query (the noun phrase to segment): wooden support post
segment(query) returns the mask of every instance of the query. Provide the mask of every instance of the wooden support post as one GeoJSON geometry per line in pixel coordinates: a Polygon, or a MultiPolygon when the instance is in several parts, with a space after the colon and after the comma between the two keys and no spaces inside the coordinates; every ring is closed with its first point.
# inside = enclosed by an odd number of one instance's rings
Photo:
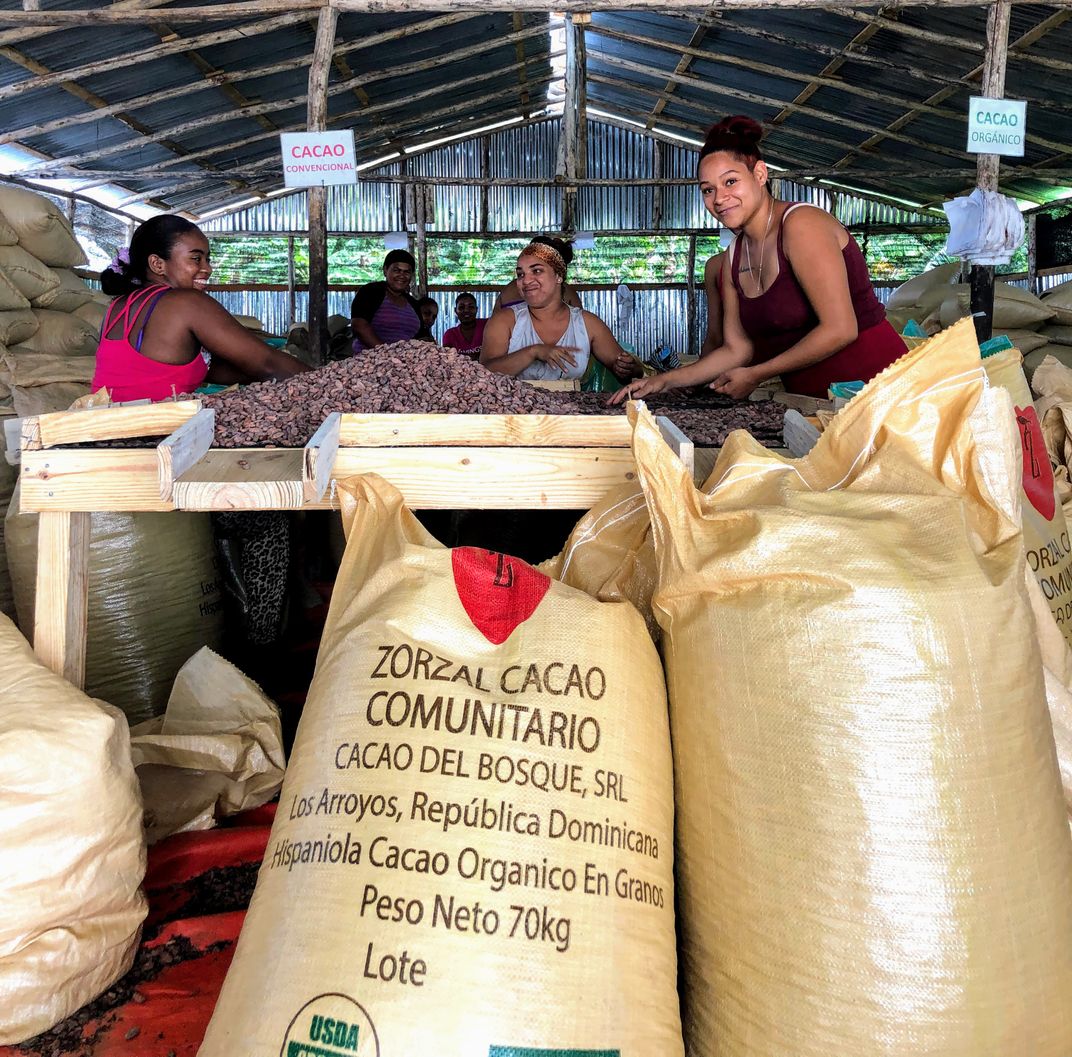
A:
{"type": "Polygon", "coordinates": [[[1026,234],[1027,242],[1026,246],[1027,260],[1027,282],[1028,290],[1033,294],[1038,294],[1037,255],[1037,218],[1034,213],[1026,217],[1026,234]]]}
{"type": "Polygon", "coordinates": [[[687,263],[687,345],[689,355],[698,355],[699,351],[698,338],[697,314],[696,267],[696,249],[697,237],[693,233],[689,239],[689,245],[687,263]]]}
{"type": "MultiPolygon", "coordinates": [[[[994,0],[988,12],[986,57],[982,81],[982,95],[987,98],[1002,98],[1004,94],[1011,6],[1009,0],[994,0]]],[[[974,321],[977,337],[980,343],[990,338],[992,331],[994,299],[994,266],[972,265],[970,279],[970,309],[974,321]]],[[[977,160],[977,185],[981,190],[998,191],[1000,156],[993,154],[980,154],[977,160]]]]}
{"type": "MultiPolygon", "coordinates": [[[[656,184],[651,187],[651,211],[650,222],[653,229],[659,229],[662,223],[663,209],[663,191],[661,185],[656,184]]],[[[658,181],[662,179],[664,164],[664,144],[656,140],[653,144],[653,178],[658,181]]]]}
{"type": "Polygon", "coordinates": [[[37,574],[34,631],[34,649],[41,662],[79,688],[84,684],[88,598],[88,578],[90,514],[63,512],[39,513],[37,574]]]}
{"type": "Polygon", "coordinates": [[[576,59],[577,118],[578,132],[577,155],[577,179],[584,179],[587,175],[587,142],[588,126],[587,103],[587,58],[585,28],[591,21],[591,13],[585,12],[574,15],[576,59]]]}
{"type": "Polygon", "coordinates": [[[426,213],[427,199],[427,187],[421,183],[414,187],[415,209],[415,244],[418,273],[417,277],[418,297],[426,296],[428,284],[427,249],[427,217],[426,213]]]}
{"type": "Polygon", "coordinates": [[[571,14],[565,14],[565,90],[560,131],[556,176],[563,184],[562,230],[571,233],[576,227],[576,211],[579,143],[578,78],[577,46],[578,28],[571,14]]]}
{"type": "Polygon", "coordinates": [[[288,278],[287,282],[288,302],[288,315],[289,319],[288,332],[292,329],[296,321],[296,293],[294,252],[295,248],[295,238],[291,235],[288,239],[288,278]]]}
{"type": "MultiPolygon", "coordinates": [[[[489,200],[489,185],[485,183],[481,185],[478,224],[478,232],[485,235],[488,230],[489,200]]],[[[490,135],[486,135],[481,138],[480,176],[483,181],[490,181],[490,135]]]]}
{"type": "MultiPolygon", "coordinates": [[[[327,187],[309,187],[307,194],[309,221],[309,348],[315,364],[326,362],[328,336],[327,187]]],[[[338,11],[333,7],[324,7],[319,12],[316,38],[309,74],[308,103],[308,131],[324,131],[327,126],[327,90],[335,39],[338,11]]]]}

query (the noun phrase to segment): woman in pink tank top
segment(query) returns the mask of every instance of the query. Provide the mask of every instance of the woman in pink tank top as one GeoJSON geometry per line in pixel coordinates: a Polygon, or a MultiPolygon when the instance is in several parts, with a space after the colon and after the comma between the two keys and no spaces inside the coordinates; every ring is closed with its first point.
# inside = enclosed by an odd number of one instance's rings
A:
{"type": "Polygon", "coordinates": [[[738,234],[722,265],[720,290],[723,306],[723,337],[721,347],[708,350],[693,364],[630,384],[613,397],[611,403],[672,388],[705,384],[728,397],[743,399],[770,378],[781,376],[788,391],[825,398],[829,384],[840,381],[868,381],[906,353],[904,342],[889,323],[871,285],[862,251],[847,230],[825,210],[775,201],[768,188],[768,170],[758,151],[763,128],[748,117],[729,117],[712,127],[700,155],[699,179],[706,209],[738,234]]]}
{"type": "Polygon", "coordinates": [[[135,232],[125,261],[118,258],[101,275],[102,290],[114,297],[103,322],[92,389],[108,388],[114,402],[139,399],[159,400],[194,391],[204,381],[231,383],[282,379],[309,369],[306,365],[256,339],[204,290],[212,271],[207,239],[194,224],[178,216],[163,214],[144,222],[135,232]]]}

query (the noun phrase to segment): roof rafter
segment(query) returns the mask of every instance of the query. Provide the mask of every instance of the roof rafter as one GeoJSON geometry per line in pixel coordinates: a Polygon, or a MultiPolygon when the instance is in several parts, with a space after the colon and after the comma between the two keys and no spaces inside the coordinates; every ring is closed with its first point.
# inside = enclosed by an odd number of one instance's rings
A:
{"type": "MultiPolygon", "coordinates": [[[[131,98],[121,103],[112,104],[97,112],[89,112],[34,124],[0,134],[0,144],[96,121],[109,116],[177,98],[183,98],[214,87],[272,75],[298,69],[309,65],[310,56],[304,55],[296,58],[259,67],[214,75],[208,83],[204,81],[131,98]]],[[[406,27],[404,34],[397,29],[378,33],[362,39],[337,46],[335,55],[340,56],[368,48],[377,47],[406,35],[441,29],[478,16],[465,14],[444,16],[406,27]]]]}
{"type": "MultiPolygon", "coordinates": [[[[892,133],[898,133],[920,115],[964,88],[969,87],[982,76],[984,65],[979,64],[957,79],[956,83],[933,94],[921,104],[912,107],[888,126],[886,130],[877,133],[861,144],[852,154],[857,155],[869,152],[892,133]]],[[[1034,43],[1046,34],[1072,18],[1072,11],[1067,10],[1055,13],[1044,19],[1030,31],[1010,43],[1010,49],[1028,43],[1034,43]]],[[[1026,139],[1053,150],[1060,151],[1059,156],[1067,156],[1067,146],[1037,137],[1030,133],[1026,139]]],[[[834,169],[843,168],[851,158],[848,154],[832,164],[834,169]]],[[[1047,159],[1048,165],[1055,159],[1047,159]]]]}
{"type": "MultiPolygon", "coordinates": [[[[692,62],[698,48],[705,38],[709,28],[710,14],[699,21],[687,45],[683,47],[667,43],[668,47],[680,56],[676,65],[674,73],[680,76],[684,76],[692,62]]],[[[646,127],[650,128],[665,108],[680,82],[675,79],[669,79],[660,96],[654,105],[646,127]]]]}
{"type": "MultiPolygon", "coordinates": [[[[307,92],[284,100],[275,100],[254,105],[235,112],[207,116],[177,125],[165,133],[155,132],[140,138],[56,160],[55,165],[77,166],[83,163],[134,150],[161,139],[217,125],[300,106],[307,101],[307,92]]],[[[375,75],[364,74],[348,82],[342,82],[330,88],[327,95],[334,95],[351,90],[355,84],[366,84],[383,77],[398,77],[426,68],[426,59],[413,63],[392,67],[375,75]]],[[[515,64],[455,82],[455,88],[462,84],[477,83],[518,70],[515,64]]],[[[454,53],[440,65],[449,65],[478,54],[486,54],[487,46],[482,43],[454,53]]],[[[351,112],[347,116],[369,116],[395,107],[397,103],[389,102],[351,112]]],[[[437,87],[407,97],[409,102],[442,95],[442,88],[437,87]]],[[[543,27],[533,27],[508,37],[532,36],[543,32],[543,27]]],[[[274,129],[270,135],[289,129],[274,129]]],[[[342,117],[337,115],[333,120],[337,122],[342,117]]]]}

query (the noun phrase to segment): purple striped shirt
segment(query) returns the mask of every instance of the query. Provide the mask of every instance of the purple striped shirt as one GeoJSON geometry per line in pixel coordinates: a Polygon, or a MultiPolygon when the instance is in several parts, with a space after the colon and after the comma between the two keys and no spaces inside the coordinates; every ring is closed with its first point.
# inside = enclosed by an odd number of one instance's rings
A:
{"type": "MultiPolygon", "coordinates": [[[[383,343],[414,339],[421,328],[421,322],[415,310],[407,303],[403,306],[397,305],[387,295],[369,323],[373,330],[383,343]]],[[[362,351],[365,347],[361,339],[355,336],[352,347],[355,353],[362,351]]]]}

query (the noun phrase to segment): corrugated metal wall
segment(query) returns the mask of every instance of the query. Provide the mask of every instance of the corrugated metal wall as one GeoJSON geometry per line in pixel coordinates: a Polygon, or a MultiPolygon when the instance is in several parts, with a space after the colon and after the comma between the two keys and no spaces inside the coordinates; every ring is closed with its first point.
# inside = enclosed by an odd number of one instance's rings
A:
{"type": "MultiPolygon", "coordinates": [[[[580,230],[596,231],[613,227],[624,229],[644,229],[652,226],[652,206],[656,188],[650,186],[583,187],[578,191],[576,227],[580,230]]],[[[592,179],[615,179],[626,173],[641,179],[651,179],[654,175],[654,141],[647,137],[612,126],[590,124],[587,148],[587,176],[592,179]]]]}
{"type": "MultiPolygon", "coordinates": [[[[554,178],[558,146],[558,121],[548,121],[521,128],[510,128],[493,133],[490,138],[489,177],[496,180],[515,178],[554,178]]],[[[513,187],[496,185],[489,188],[488,231],[551,232],[561,230],[562,194],[557,188],[537,187],[513,187]]],[[[474,153],[480,149],[475,141],[471,146],[474,153]]]]}

